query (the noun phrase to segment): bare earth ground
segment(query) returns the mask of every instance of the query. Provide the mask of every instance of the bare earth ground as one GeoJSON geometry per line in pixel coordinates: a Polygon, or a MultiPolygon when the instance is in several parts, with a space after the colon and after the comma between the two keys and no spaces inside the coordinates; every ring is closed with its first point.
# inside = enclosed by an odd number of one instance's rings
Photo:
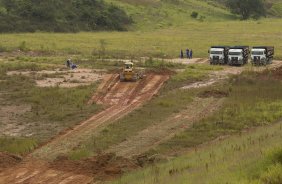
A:
{"type": "MultiPolygon", "coordinates": [[[[125,165],[124,163],[130,163],[130,160],[126,159],[142,153],[150,149],[179,132],[190,127],[198,118],[201,118],[213,112],[212,108],[216,109],[221,106],[222,100],[214,97],[202,98],[198,98],[184,110],[172,116],[162,123],[150,126],[119,144],[110,148],[107,152],[114,152],[122,157],[114,157],[108,156],[105,163],[99,163],[100,157],[91,159],[95,160],[87,165],[90,161],[86,160],[79,162],[73,162],[57,157],[71,150],[84,140],[93,134],[99,128],[113,122],[117,119],[122,117],[152,98],[152,96],[158,92],[162,85],[169,77],[168,75],[162,75],[148,74],[146,78],[135,83],[120,83],[118,80],[118,75],[104,75],[104,79],[97,92],[88,103],[97,102],[106,105],[105,110],[95,115],[88,120],[56,137],[48,143],[37,149],[20,163],[8,169],[4,169],[0,174],[0,183],[88,183],[94,180],[99,180],[99,177],[112,176],[119,173],[124,169],[129,168],[135,168],[134,164],[125,165]],[[60,158],[51,163],[47,162],[48,158],[60,158]],[[113,164],[116,167],[112,168],[113,164]]],[[[225,75],[234,74],[238,74],[243,71],[243,68],[237,67],[230,67],[226,66],[224,70],[215,72],[210,75],[217,79],[213,82],[208,79],[197,85],[185,87],[187,89],[199,86],[207,86],[227,77],[225,75]]],[[[279,61],[275,61],[269,68],[275,68],[282,65],[279,61]]],[[[203,59],[199,59],[194,62],[204,63],[208,60],[203,59]]],[[[264,68],[255,69],[261,71],[265,70],[265,66],[264,68]]]]}
{"type": "Polygon", "coordinates": [[[19,75],[34,76],[37,86],[42,87],[55,87],[55,86],[67,88],[75,87],[85,85],[89,85],[96,81],[102,80],[103,76],[103,75],[102,71],[96,71],[89,69],[82,69],[78,68],[80,69],[70,70],[57,70],[53,71],[45,70],[36,72],[28,71],[11,71],[6,74],[11,75],[19,75]]]}
{"type": "Polygon", "coordinates": [[[18,105],[7,104],[1,97],[1,93],[0,95],[0,107],[1,105],[0,112],[0,136],[22,136],[22,130],[26,128],[24,124],[22,124],[20,120],[19,121],[21,115],[22,115],[28,111],[30,111],[31,107],[27,105],[18,105]]]}

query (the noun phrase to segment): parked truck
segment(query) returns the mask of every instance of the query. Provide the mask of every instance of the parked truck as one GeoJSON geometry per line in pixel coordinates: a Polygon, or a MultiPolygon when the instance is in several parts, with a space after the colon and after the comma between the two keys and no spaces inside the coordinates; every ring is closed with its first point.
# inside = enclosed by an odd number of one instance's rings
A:
{"type": "Polygon", "coordinates": [[[218,64],[227,64],[228,60],[228,55],[229,47],[227,46],[211,46],[210,50],[209,51],[210,64],[212,65],[215,64],[215,65],[218,64]]]}
{"type": "Polygon", "coordinates": [[[228,54],[228,64],[231,65],[243,65],[248,63],[249,53],[250,53],[249,48],[249,46],[236,46],[234,47],[230,47],[228,54]]]}
{"type": "Polygon", "coordinates": [[[274,47],[272,46],[255,46],[257,47],[253,47],[251,51],[251,61],[253,65],[258,65],[256,66],[263,65],[271,64],[273,59],[274,53],[274,47]]]}

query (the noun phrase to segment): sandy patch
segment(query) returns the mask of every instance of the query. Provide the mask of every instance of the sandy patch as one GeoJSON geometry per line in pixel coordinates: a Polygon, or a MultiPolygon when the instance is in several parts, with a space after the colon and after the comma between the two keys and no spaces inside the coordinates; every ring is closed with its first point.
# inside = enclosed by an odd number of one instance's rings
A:
{"type": "Polygon", "coordinates": [[[50,71],[46,70],[40,71],[34,72],[36,71],[10,71],[6,74],[9,75],[18,75],[33,76],[36,82],[37,86],[42,87],[55,87],[57,86],[65,88],[69,88],[87,85],[91,85],[93,83],[102,79],[103,77],[103,71],[102,71],[87,69],[64,70],[61,70],[57,69],[57,70],[50,71]]]}
{"type": "Polygon", "coordinates": [[[0,103],[1,106],[0,111],[0,136],[22,136],[22,131],[26,128],[24,124],[23,123],[19,121],[21,116],[27,112],[31,110],[31,107],[27,105],[18,105],[20,106],[14,105],[7,105],[0,103]]]}

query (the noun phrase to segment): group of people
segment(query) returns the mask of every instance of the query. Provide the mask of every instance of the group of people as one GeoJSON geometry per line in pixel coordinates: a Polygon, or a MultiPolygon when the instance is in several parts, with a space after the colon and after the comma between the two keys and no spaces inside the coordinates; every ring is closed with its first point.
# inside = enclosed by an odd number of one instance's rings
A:
{"type": "MultiPolygon", "coordinates": [[[[193,57],[193,51],[191,48],[190,51],[187,47],[186,52],[186,58],[188,59],[192,59],[193,57]]],[[[183,59],[184,57],[184,53],[182,49],[181,48],[180,54],[180,58],[183,59]]]]}

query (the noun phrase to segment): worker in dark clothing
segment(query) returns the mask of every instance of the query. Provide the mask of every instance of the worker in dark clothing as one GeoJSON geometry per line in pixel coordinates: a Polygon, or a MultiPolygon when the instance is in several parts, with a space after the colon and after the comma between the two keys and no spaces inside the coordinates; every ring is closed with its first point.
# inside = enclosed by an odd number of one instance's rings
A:
{"type": "Polygon", "coordinates": [[[69,69],[71,66],[71,59],[68,59],[66,62],[66,65],[69,69]]]}
{"type": "Polygon", "coordinates": [[[183,50],[181,48],[180,57],[182,60],[184,57],[183,50]]]}
{"type": "Polygon", "coordinates": [[[194,58],[193,57],[193,52],[191,48],[190,53],[190,59],[194,58]]]}
{"type": "Polygon", "coordinates": [[[186,50],[186,56],[188,60],[190,57],[190,53],[188,47],[186,50]]]}
{"type": "Polygon", "coordinates": [[[77,65],[73,63],[72,63],[71,59],[68,59],[66,62],[66,66],[71,69],[76,69],[77,67],[77,65]]]}

